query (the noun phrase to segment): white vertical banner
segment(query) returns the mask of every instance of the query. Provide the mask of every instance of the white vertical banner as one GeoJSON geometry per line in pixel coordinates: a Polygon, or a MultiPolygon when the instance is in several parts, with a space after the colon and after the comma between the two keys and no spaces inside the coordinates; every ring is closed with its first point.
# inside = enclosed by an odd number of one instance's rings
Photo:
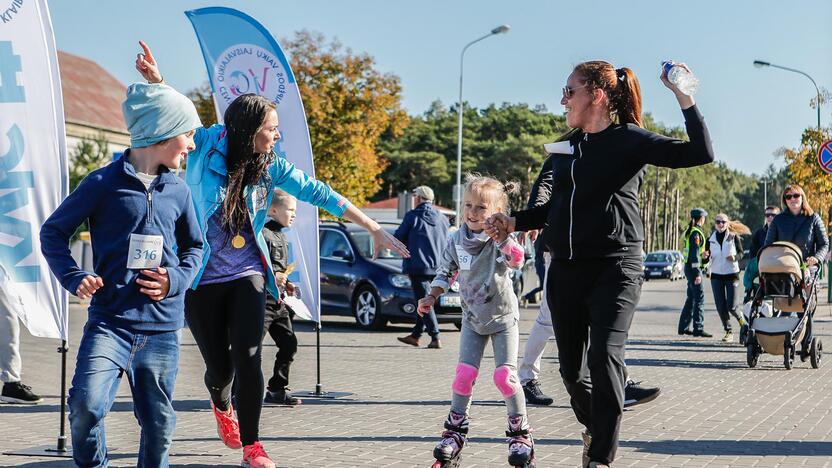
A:
{"type": "MultiPolygon", "coordinates": [[[[297,168],[314,177],[314,164],[304,108],[294,75],[286,57],[277,41],[259,22],[242,12],[224,7],[209,7],[185,12],[193,26],[205,60],[219,122],[230,103],[242,94],[253,93],[266,97],[276,103],[281,137],[274,152],[293,163],[297,168]]],[[[296,283],[300,290],[300,301],[310,310],[308,314],[292,299],[286,300],[302,318],[309,318],[320,323],[319,308],[320,283],[319,274],[318,213],[316,206],[299,202],[295,224],[287,233],[287,239],[293,245],[294,260],[299,278],[296,283]]]]}
{"type": "Polygon", "coordinates": [[[57,57],[52,27],[46,0],[7,0],[0,9],[0,267],[0,293],[7,295],[8,301],[27,328],[35,336],[67,339],[68,295],[51,273],[40,252],[39,231],[41,225],[68,194],[68,183],[64,115],[57,57]]]}

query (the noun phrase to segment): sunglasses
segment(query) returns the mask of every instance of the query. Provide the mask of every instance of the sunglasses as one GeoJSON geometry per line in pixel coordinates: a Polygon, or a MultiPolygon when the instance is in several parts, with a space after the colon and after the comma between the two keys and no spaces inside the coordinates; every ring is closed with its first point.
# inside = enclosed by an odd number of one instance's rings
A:
{"type": "Polygon", "coordinates": [[[788,194],[785,194],[784,197],[785,200],[797,199],[801,198],[801,195],[797,193],[792,193],[788,194]]]}
{"type": "Polygon", "coordinates": [[[568,86],[564,86],[562,89],[562,94],[564,98],[570,99],[574,94],[575,90],[582,88],[585,88],[589,85],[580,85],[582,86],[575,87],[573,88],[568,86]]]}
{"type": "Polygon", "coordinates": [[[721,225],[726,223],[726,221],[724,220],[715,220],[715,224],[721,225]]]}
{"type": "Polygon", "coordinates": [[[777,215],[774,213],[765,213],[765,217],[767,218],[771,217],[775,217],[777,215]]]}

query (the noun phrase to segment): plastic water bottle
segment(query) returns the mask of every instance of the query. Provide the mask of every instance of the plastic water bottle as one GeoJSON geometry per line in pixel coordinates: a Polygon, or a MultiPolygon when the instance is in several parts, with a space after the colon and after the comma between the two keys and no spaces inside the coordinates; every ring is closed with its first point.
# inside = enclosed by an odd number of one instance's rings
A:
{"type": "Polygon", "coordinates": [[[680,91],[686,95],[691,96],[697,91],[699,84],[699,80],[691,73],[683,67],[679,66],[672,60],[664,61],[662,65],[667,75],[668,81],[675,85],[680,91]]]}

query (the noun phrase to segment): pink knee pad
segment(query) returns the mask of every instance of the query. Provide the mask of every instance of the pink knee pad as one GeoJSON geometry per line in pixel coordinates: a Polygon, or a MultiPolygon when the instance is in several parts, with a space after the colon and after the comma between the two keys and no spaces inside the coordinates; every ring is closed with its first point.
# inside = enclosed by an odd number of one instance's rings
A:
{"type": "Polygon", "coordinates": [[[505,399],[506,398],[511,397],[519,391],[519,385],[517,375],[511,367],[507,366],[500,366],[495,369],[493,376],[494,383],[505,399]]]}
{"type": "Polygon", "coordinates": [[[459,363],[456,369],[456,375],[452,385],[453,392],[463,396],[468,396],[472,395],[472,389],[478,374],[478,369],[471,365],[464,363],[459,363]]]}

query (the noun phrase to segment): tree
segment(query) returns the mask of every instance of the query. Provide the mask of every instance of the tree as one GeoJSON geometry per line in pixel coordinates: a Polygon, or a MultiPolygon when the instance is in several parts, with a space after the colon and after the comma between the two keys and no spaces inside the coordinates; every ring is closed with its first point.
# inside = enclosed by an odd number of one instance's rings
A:
{"type": "Polygon", "coordinates": [[[216,108],[213,99],[210,85],[206,82],[202,86],[193,89],[186,93],[186,96],[193,101],[203,126],[208,127],[216,123],[217,123],[216,108]]]}
{"type": "MultiPolygon", "coordinates": [[[[464,104],[463,149],[462,172],[477,172],[495,177],[502,181],[520,182],[521,193],[511,200],[512,208],[524,206],[532,182],[537,175],[546,155],[543,144],[554,140],[567,130],[564,117],[550,114],[544,106],[530,107],[525,104],[514,104],[504,103],[499,106],[492,104],[482,110],[464,104]]],[[[382,175],[387,185],[386,193],[378,194],[383,197],[423,184],[432,184],[439,205],[453,206],[452,190],[456,179],[457,147],[457,106],[448,108],[437,101],[424,114],[411,117],[409,125],[399,137],[385,132],[380,145],[389,165],[382,175]],[[399,154],[415,154],[419,152],[442,155],[446,162],[447,178],[423,171],[424,165],[420,160],[399,158],[399,154]],[[397,175],[403,172],[420,176],[417,181],[404,181],[397,175]]]]}
{"type": "Polygon", "coordinates": [[[355,54],[349,49],[344,50],[338,41],[326,43],[322,35],[301,30],[290,40],[283,42],[290,56],[297,83],[304,103],[316,166],[316,177],[328,183],[358,206],[362,206],[366,200],[381,188],[381,180],[378,176],[387,166],[376,147],[380,136],[387,131],[394,136],[400,134],[407,122],[407,114],[402,110],[400,99],[401,87],[399,78],[392,74],[383,74],[376,70],[374,59],[366,54],[355,54]]]}
{"type": "MultiPolygon", "coordinates": [[[[109,151],[109,144],[104,134],[100,133],[93,137],[84,137],[76,144],[75,148],[69,151],[69,172],[70,192],[72,192],[88,174],[104,166],[110,162],[112,157],[109,151]]],[[[87,231],[87,223],[85,220],[76,230],[71,240],[76,240],[81,231],[87,231]]]]}
{"type": "Polygon", "coordinates": [[[94,137],[84,137],[78,142],[73,150],[70,150],[69,159],[69,171],[70,192],[76,188],[83,178],[87,176],[90,172],[102,167],[111,161],[112,157],[109,151],[109,143],[103,133],[100,133],[94,137]]]}
{"type": "Polygon", "coordinates": [[[802,135],[800,147],[793,149],[787,149],[782,152],[790,175],[790,182],[800,185],[806,193],[812,207],[829,223],[832,218],[832,175],[826,173],[821,169],[817,159],[817,152],[823,142],[830,139],[830,131],[814,127],[806,129],[802,135]]]}

